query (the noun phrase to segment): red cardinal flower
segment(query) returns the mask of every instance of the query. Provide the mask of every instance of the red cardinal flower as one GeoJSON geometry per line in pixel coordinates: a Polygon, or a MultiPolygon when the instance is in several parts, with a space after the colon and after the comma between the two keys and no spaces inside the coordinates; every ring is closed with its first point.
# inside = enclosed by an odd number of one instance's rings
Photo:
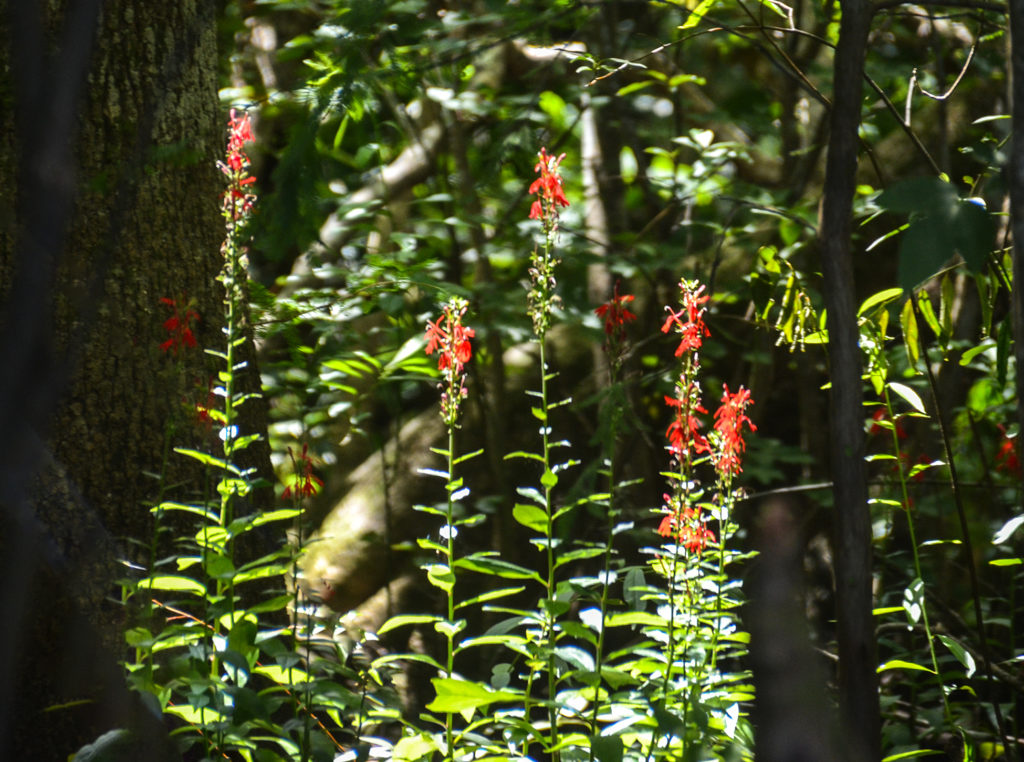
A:
{"type": "Polygon", "coordinates": [[[626,305],[633,301],[635,297],[631,294],[619,295],[619,282],[617,281],[614,288],[614,294],[611,300],[595,309],[596,315],[604,320],[604,331],[610,338],[614,333],[621,337],[625,324],[636,320],[636,315],[631,312],[626,305]]]}
{"type": "Polygon", "coordinates": [[[710,332],[703,320],[703,315],[706,309],[703,305],[709,300],[709,296],[703,295],[704,285],[699,285],[683,280],[680,284],[683,307],[677,312],[666,306],[668,316],[661,329],[663,333],[668,333],[674,326],[677,334],[681,335],[681,341],[675,352],[676,357],[682,356],[685,352],[696,351],[701,347],[703,337],[710,337],[710,332]]]}
{"type": "Polygon", "coordinates": [[[999,428],[1003,435],[1003,439],[999,449],[995,455],[996,470],[1015,476],[1020,476],[1022,472],[1021,463],[1017,454],[1016,441],[1016,437],[1011,437],[1005,434],[1005,427],[999,424],[999,428]]]}
{"type": "Polygon", "coordinates": [[[713,532],[707,528],[702,519],[700,508],[687,507],[680,509],[672,506],[673,502],[669,496],[665,495],[665,499],[670,512],[663,517],[657,531],[661,536],[674,538],[678,544],[686,548],[690,553],[699,554],[706,546],[709,541],[714,542],[716,538],[713,532]]]}
{"type": "Polygon", "coordinates": [[[293,496],[299,498],[315,496],[324,487],[324,482],[313,473],[313,466],[312,459],[308,454],[308,444],[304,443],[301,454],[296,458],[289,446],[288,452],[293,464],[294,472],[291,483],[287,485],[282,494],[282,498],[287,499],[293,496]]]}
{"type": "Polygon", "coordinates": [[[249,114],[245,113],[238,115],[233,108],[230,112],[228,143],[224,162],[217,163],[219,167],[228,180],[228,186],[224,194],[222,203],[224,215],[231,221],[236,222],[251,211],[256,196],[248,192],[245,187],[255,183],[255,178],[248,175],[250,160],[244,149],[245,144],[254,141],[249,114]]]}
{"type": "Polygon", "coordinates": [[[180,349],[186,346],[195,347],[197,343],[191,327],[192,322],[198,322],[199,314],[188,305],[183,306],[176,300],[161,296],[160,301],[171,308],[173,312],[163,323],[163,327],[167,331],[168,337],[159,347],[166,353],[172,350],[177,355],[180,349]]]}
{"type": "Polygon", "coordinates": [[[468,307],[468,301],[454,296],[443,309],[442,314],[436,321],[428,322],[426,330],[427,346],[425,351],[428,356],[438,352],[438,368],[443,375],[441,407],[442,417],[449,426],[456,426],[461,402],[469,394],[465,384],[465,366],[472,358],[472,347],[470,339],[476,336],[474,329],[465,326],[462,321],[468,307]]]}
{"type": "Polygon", "coordinates": [[[565,157],[564,153],[556,158],[548,155],[545,148],[541,148],[534,171],[539,173],[539,177],[533,181],[528,190],[529,194],[538,196],[531,206],[529,219],[540,219],[546,222],[554,222],[558,216],[558,207],[569,207],[569,202],[565,196],[559,171],[559,165],[565,157]]]}
{"type": "Polygon", "coordinates": [[[712,460],[715,468],[724,481],[728,481],[734,476],[742,471],[741,453],[745,451],[745,443],[742,432],[744,424],[752,431],[756,431],[756,427],[745,412],[746,408],[753,403],[749,390],[741,386],[735,394],[730,394],[727,384],[722,386],[724,390],[721,405],[715,413],[714,429],[716,433],[715,444],[712,454],[712,460]]]}
{"type": "Polygon", "coordinates": [[[708,441],[699,431],[701,424],[696,417],[696,413],[707,413],[698,400],[691,402],[689,410],[684,414],[684,405],[682,400],[665,396],[665,403],[675,410],[675,417],[666,430],[666,436],[669,441],[671,451],[677,456],[681,457],[692,448],[693,453],[710,452],[708,441]]]}

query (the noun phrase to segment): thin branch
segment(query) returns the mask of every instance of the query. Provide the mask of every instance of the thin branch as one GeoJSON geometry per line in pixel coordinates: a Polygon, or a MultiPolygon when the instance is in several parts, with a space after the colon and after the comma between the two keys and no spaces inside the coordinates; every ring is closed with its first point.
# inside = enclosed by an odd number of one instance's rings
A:
{"type": "Polygon", "coordinates": [[[913,68],[910,91],[912,91],[914,83],[922,94],[934,100],[943,101],[950,97],[963,79],[973,59],[977,46],[972,44],[967,58],[957,78],[945,93],[940,95],[929,92],[923,87],[917,79],[917,67],[913,68]]]}

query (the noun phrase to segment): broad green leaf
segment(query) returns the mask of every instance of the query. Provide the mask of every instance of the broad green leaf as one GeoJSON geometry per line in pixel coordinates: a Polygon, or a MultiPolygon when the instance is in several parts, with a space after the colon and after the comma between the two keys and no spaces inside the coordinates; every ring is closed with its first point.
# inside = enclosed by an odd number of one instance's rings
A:
{"type": "Polygon", "coordinates": [[[205,597],[207,590],[206,586],[195,580],[187,577],[172,575],[155,575],[139,581],[138,587],[144,589],[153,589],[169,591],[184,592],[205,597]]]}
{"type": "Polygon", "coordinates": [[[253,669],[253,673],[263,675],[277,684],[286,686],[299,685],[308,682],[310,678],[309,674],[301,669],[293,667],[289,668],[274,664],[268,665],[259,665],[253,669]]]}
{"type": "Polygon", "coordinates": [[[401,738],[392,749],[391,758],[394,762],[412,762],[429,757],[438,749],[437,745],[427,733],[421,732],[415,735],[401,738]]]}
{"type": "Polygon", "coordinates": [[[446,593],[450,593],[454,587],[455,580],[455,576],[451,569],[447,566],[442,564],[430,564],[425,567],[427,572],[428,580],[435,586],[441,589],[446,593]]]}
{"type": "Polygon", "coordinates": [[[544,534],[547,529],[547,515],[544,510],[536,506],[523,504],[516,504],[513,509],[513,516],[519,523],[537,533],[544,534]]]}
{"type": "Polygon", "coordinates": [[[876,202],[880,207],[892,212],[908,214],[935,215],[951,217],[958,200],[958,195],[954,186],[936,177],[917,177],[900,181],[892,185],[879,195],[876,202]]]}
{"type": "Polygon", "coordinates": [[[954,254],[948,219],[928,217],[913,220],[901,237],[899,252],[898,275],[898,284],[909,292],[937,273],[940,269],[954,254]]]}
{"type": "Polygon", "coordinates": [[[484,709],[493,703],[517,700],[522,697],[518,694],[502,690],[493,690],[485,684],[452,678],[435,678],[431,680],[436,692],[436,698],[425,707],[430,711],[441,714],[460,713],[468,723],[477,709],[484,709]]]}
{"type": "Polygon", "coordinates": [[[541,484],[548,490],[552,489],[558,484],[558,476],[551,470],[547,468],[541,478],[541,484]]]}
{"type": "Polygon", "coordinates": [[[179,717],[189,724],[199,726],[218,724],[224,723],[225,719],[222,714],[208,707],[202,709],[194,707],[188,704],[170,704],[165,707],[163,711],[169,714],[175,715],[179,717]]]}
{"type": "Polygon", "coordinates": [[[912,406],[919,413],[925,414],[925,409],[922,401],[917,393],[911,388],[899,382],[889,382],[888,387],[895,392],[912,406]]]}
{"type": "Polygon", "coordinates": [[[590,746],[593,758],[600,762],[621,762],[623,758],[623,743],[620,736],[615,735],[613,736],[591,736],[590,741],[590,746]]]}

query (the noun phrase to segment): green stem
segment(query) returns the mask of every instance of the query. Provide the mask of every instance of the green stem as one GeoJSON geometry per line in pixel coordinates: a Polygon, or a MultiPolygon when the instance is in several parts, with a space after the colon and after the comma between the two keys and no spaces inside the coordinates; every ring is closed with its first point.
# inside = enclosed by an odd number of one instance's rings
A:
{"type": "MultiPolygon", "coordinates": [[[[455,571],[454,564],[454,513],[453,496],[455,459],[454,455],[455,437],[455,423],[448,423],[447,476],[446,537],[447,535],[446,560],[453,581],[447,592],[447,622],[449,626],[446,636],[446,677],[451,678],[453,674],[454,662],[454,633],[455,610],[454,579],[455,571]]],[[[454,741],[453,714],[449,712],[446,716],[446,759],[450,762],[454,759],[454,741]]]]}
{"type": "MultiPolygon", "coordinates": [[[[609,483],[607,513],[607,522],[601,582],[601,595],[599,603],[600,618],[595,655],[595,663],[596,677],[594,683],[593,707],[591,717],[592,734],[596,737],[599,733],[598,728],[598,720],[601,703],[599,699],[602,682],[602,672],[604,664],[604,654],[605,632],[608,604],[609,584],[615,514],[615,431],[616,425],[610,426],[607,440],[610,452],[607,462],[609,483]]],[[[592,740],[589,755],[590,762],[594,761],[594,746],[592,740]]]]}
{"type": "Polygon", "coordinates": [[[930,658],[942,698],[946,721],[952,725],[952,714],[942,680],[933,639],[923,587],[924,581],[914,523],[910,510],[907,480],[902,461],[900,460],[901,451],[889,389],[886,384],[883,393],[887,414],[887,420],[892,424],[891,429],[897,472],[900,484],[902,503],[906,516],[910,542],[912,550],[916,581],[920,581],[922,586],[920,600],[922,622],[927,640],[930,658]]]}

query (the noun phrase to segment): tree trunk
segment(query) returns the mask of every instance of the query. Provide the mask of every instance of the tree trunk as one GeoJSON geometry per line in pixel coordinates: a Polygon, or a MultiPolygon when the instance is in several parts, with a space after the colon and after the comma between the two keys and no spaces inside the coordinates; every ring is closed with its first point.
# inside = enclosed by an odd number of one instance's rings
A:
{"type": "MultiPolygon", "coordinates": [[[[223,153],[224,135],[217,97],[216,4],[195,0],[142,4],[124,0],[72,3],[61,13],[45,4],[0,1],[0,298],[0,355],[6,368],[0,381],[0,507],[3,511],[4,609],[7,620],[0,645],[0,758],[62,759],[109,728],[158,725],[154,717],[133,710],[118,663],[123,650],[115,579],[125,574],[117,559],[130,557],[148,564],[153,524],[148,506],[176,482],[198,490],[189,464],[169,451],[172,446],[197,446],[217,440],[196,418],[195,403],[206,403],[214,371],[201,347],[221,345],[222,286],[216,281],[223,227],[218,211],[221,183],[214,163],[223,153]],[[189,306],[199,315],[195,347],[162,349],[171,308],[161,297],[189,306]],[[141,541],[142,551],[125,540],[141,541]]],[[[138,758],[160,759],[156,750],[140,750],[138,758]]],[[[248,385],[259,383],[253,366],[248,385]]]]}
{"type": "Polygon", "coordinates": [[[851,253],[852,203],[855,189],[864,64],[871,10],[868,0],[852,0],[842,4],[839,38],[835,56],[832,108],[824,193],[821,214],[821,250],[832,381],[830,411],[832,449],[831,456],[835,510],[836,582],[840,715],[852,760],[876,760],[880,758],[880,726],[872,604],[871,527],[864,468],[864,418],[860,352],[858,344],[857,309],[851,253]]]}

